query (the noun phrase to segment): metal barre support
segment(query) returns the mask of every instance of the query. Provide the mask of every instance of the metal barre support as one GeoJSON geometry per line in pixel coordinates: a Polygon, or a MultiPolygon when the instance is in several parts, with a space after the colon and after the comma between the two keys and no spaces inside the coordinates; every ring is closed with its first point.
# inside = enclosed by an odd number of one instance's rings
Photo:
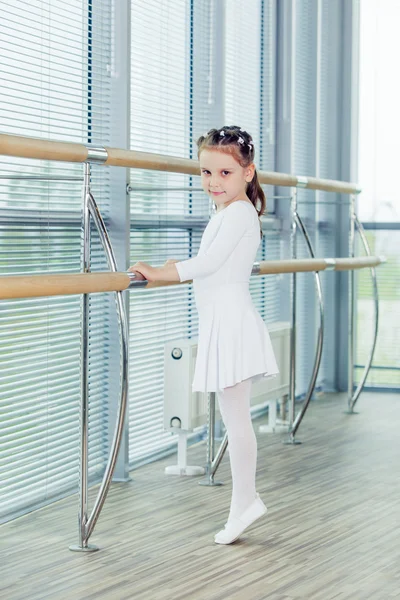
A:
{"type": "MultiPolygon", "coordinates": [[[[117,291],[115,295],[116,306],[121,338],[121,386],[115,428],[109,456],[100,489],[87,523],[87,538],[89,538],[93,530],[105,500],[108,490],[110,486],[117,459],[122,438],[127,406],[128,392],[128,328],[126,315],[123,298],[123,292],[117,291]]],[[[117,265],[112,247],[104,221],[92,195],[90,195],[90,204],[91,214],[96,225],[107,259],[110,268],[113,272],[117,272],[117,265]]]]}
{"type": "MultiPolygon", "coordinates": [[[[216,486],[223,485],[222,482],[216,482],[214,479],[216,469],[214,465],[215,435],[215,403],[216,393],[211,391],[208,395],[208,412],[207,445],[207,452],[205,476],[203,480],[199,482],[199,485],[208,486],[216,486]]],[[[221,446],[218,453],[218,457],[221,453],[221,446]]],[[[222,460],[223,453],[218,461],[222,460]]]]}
{"type": "Polygon", "coordinates": [[[103,164],[107,161],[108,157],[108,153],[105,147],[95,147],[91,145],[87,145],[87,155],[86,162],[89,163],[99,164],[103,164]]]}
{"type": "MultiPolygon", "coordinates": [[[[314,274],[320,312],[320,325],[318,333],[316,353],[313,369],[307,393],[301,409],[296,418],[291,428],[290,432],[289,443],[294,443],[294,437],[307,410],[313,394],[320,366],[323,348],[324,326],[324,309],[323,304],[321,282],[319,272],[315,272],[314,274]]],[[[314,258],[314,253],[309,235],[306,228],[299,215],[296,213],[295,217],[298,225],[304,236],[310,256],[314,258]]]]}
{"type": "MultiPolygon", "coordinates": [[[[348,342],[348,410],[351,414],[355,412],[351,407],[351,399],[353,395],[354,379],[354,340],[355,302],[354,298],[355,292],[355,281],[354,272],[350,270],[348,277],[348,319],[349,323],[348,342]]],[[[350,194],[349,213],[350,224],[349,239],[349,257],[354,259],[355,251],[355,196],[350,194]]]]}
{"type": "MultiPolygon", "coordinates": [[[[297,290],[296,273],[292,273],[291,278],[291,319],[290,342],[290,369],[289,392],[289,430],[291,430],[295,419],[295,398],[296,376],[296,294],[297,290]]],[[[291,228],[290,243],[291,259],[296,259],[297,255],[296,241],[297,223],[295,216],[297,213],[297,189],[293,189],[291,204],[291,228]]]]}
{"type": "MultiPolygon", "coordinates": [[[[88,383],[89,337],[89,294],[84,292],[81,302],[81,343],[82,347],[81,370],[81,401],[80,424],[80,462],[79,495],[78,536],[79,540],[77,545],[71,545],[69,550],[87,552],[99,550],[97,546],[89,545],[86,533],[86,527],[88,516],[88,421],[89,415],[88,396],[89,392],[88,383]]],[[[89,207],[90,185],[90,167],[89,163],[84,163],[84,170],[82,231],[83,235],[82,244],[82,273],[90,273],[90,211],[89,207]]]]}
{"type": "MultiPolygon", "coordinates": [[[[94,551],[99,548],[88,543],[104,503],[111,481],[121,443],[126,411],[128,391],[128,330],[122,292],[118,290],[115,294],[121,339],[121,390],[113,439],[107,463],[99,491],[91,513],[88,518],[87,495],[88,480],[87,476],[88,466],[88,381],[87,377],[88,367],[88,294],[84,294],[83,301],[83,313],[82,332],[83,336],[82,393],[81,444],[80,512],[79,519],[79,546],[73,545],[69,548],[74,551],[94,551]]],[[[90,191],[90,165],[85,162],[84,209],[84,243],[83,252],[85,269],[90,270],[90,218],[92,216],[106,255],[109,268],[114,272],[117,272],[117,266],[111,243],[103,220],[94,198],[90,191]]]]}
{"type": "Polygon", "coordinates": [[[228,435],[226,431],[222,440],[216,456],[215,457],[212,463],[212,467],[211,467],[213,474],[215,474],[220,464],[225,453],[226,449],[228,446],[228,435]]]}
{"type": "MultiPolygon", "coordinates": [[[[376,346],[379,322],[379,300],[376,271],[374,267],[370,266],[373,286],[375,314],[374,332],[372,344],[370,351],[369,356],[359,383],[353,394],[354,380],[354,368],[355,358],[354,337],[356,334],[356,328],[354,323],[355,317],[355,313],[354,306],[355,302],[354,297],[355,292],[354,287],[354,275],[353,271],[349,276],[353,275],[351,279],[351,309],[349,306],[349,311],[351,315],[351,324],[349,328],[352,334],[351,353],[349,348],[349,373],[351,369],[351,379],[349,378],[348,413],[355,414],[354,408],[364,386],[371,367],[376,346]]],[[[357,228],[367,256],[371,256],[370,248],[362,225],[359,220],[355,211],[355,198],[353,197],[351,204],[351,214],[352,228],[351,241],[353,245],[351,246],[352,256],[355,252],[355,228],[357,228]]]]}

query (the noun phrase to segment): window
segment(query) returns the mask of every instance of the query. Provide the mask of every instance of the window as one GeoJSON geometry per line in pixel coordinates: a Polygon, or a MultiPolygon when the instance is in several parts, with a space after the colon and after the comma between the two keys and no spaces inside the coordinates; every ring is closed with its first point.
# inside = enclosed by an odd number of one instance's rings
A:
{"type": "MultiPolygon", "coordinates": [[[[75,296],[2,301],[0,308],[0,384],[1,428],[0,461],[2,488],[0,500],[0,518],[6,518],[44,504],[65,493],[75,491],[78,482],[80,369],[80,298],[75,296]]],[[[107,122],[109,99],[110,16],[108,0],[97,0],[94,10],[91,3],[34,0],[15,3],[10,0],[3,0],[0,27],[0,45],[2,56],[0,68],[0,116],[1,132],[67,141],[107,143],[109,126],[107,122]]],[[[3,274],[24,274],[52,272],[79,272],[80,265],[82,166],[70,164],[0,157],[0,260],[3,274]]],[[[107,395],[107,367],[109,355],[109,295],[98,295],[90,300],[90,456],[89,473],[92,481],[102,474],[108,452],[107,395]]],[[[93,175],[93,187],[96,198],[106,214],[109,201],[108,168],[98,168],[93,175]]],[[[99,242],[94,235],[92,249],[93,270],[106,268],[99,242]]]]}

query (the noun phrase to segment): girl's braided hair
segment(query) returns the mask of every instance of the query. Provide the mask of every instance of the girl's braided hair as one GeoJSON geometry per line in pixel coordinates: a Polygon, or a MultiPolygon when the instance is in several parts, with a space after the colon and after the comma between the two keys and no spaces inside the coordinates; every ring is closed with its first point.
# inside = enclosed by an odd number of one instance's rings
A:
{"type": "MultiPolygon", "coordinates": [[[[250,134],[238,126],[234,125],[232,126],[226,126],[219,129],[211,129],[205,134],[200,136],[197,141],[198,153],[198,158],[202,150],[210,148],[215,148],[221,151],[232,155],[240,165],[244,168],[248,167],[254,160],[254,144],[250,134]]],[[[252,181],[247,184],[246,193],[253,204],[259,217],[266,212],[266,199],[265,194],[258,180],[257,171],[255,171],[252,181]]],[[[263,235],[260,222],[260,234],[262,239],[263,235]]]]}

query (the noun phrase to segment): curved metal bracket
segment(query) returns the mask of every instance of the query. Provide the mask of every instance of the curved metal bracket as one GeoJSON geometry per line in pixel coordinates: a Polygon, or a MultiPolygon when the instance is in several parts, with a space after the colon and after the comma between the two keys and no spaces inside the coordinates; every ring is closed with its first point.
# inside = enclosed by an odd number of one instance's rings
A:
{"type": "Polygon", "coordinates": [[[216,455],[211,465],[211,471],[213,475],[215,474],[220,464],[225,453],[226,449],[228,445],[228,435],[226,431],[220,445],[220,446],[216,455]]]}
{"type": "MultiPolygon", "coordinates": [[[[375,318],[374,335],[371,350],[360,381],[353,395],[349,399],[349,412],[354,412],[354,407],[366,382],[373,359],[377,340],[379,320],[379,301],[377,281],[376,271],[374,267],[371,267],[371,272],[374,296],[375,314],[375,318]]],[[[371,252],[365,233],[364,229],[357,216],[354,212],[353,214],[353,218],[360,236],[367,256],[371,256],[371,252]]]]}
{"type": "MultiPolygon", "coordinates": [[[[293,423],[289,432],[289,439],[288,443],[295,443],[295,435],[306,412],[312,397],[315,387],[321,361],[323,345],[324,327],[324,313],[321,284],[319,272],[315,272],[314,274],[320,314],[320,323],[318,332],[317,345],[313,369],[307,393],[301,409],[297,415],[293,423]]],[[[305,239],[308,251],[311,258],[315,257],[310,238],[306,228],[296,210],[293,215],[296,224],[300,229],[305,239]]]]}
{"type": "MultiPolygon", "coordinates": [[[[97,550],[97,546],[89,545],[88,541],[93,530],[105,501],[115,467],[123,432],[127,402],[128,378],[128,328],[122,292],[115,292],[116,296],[117,312],[121,338],[121,391],[118,406],[116,424],[110,452],[100,488],[89,517],[88,516],[88,416],[89,412],[88,401],[88,351],[89,347],[88,332],[89,310],[89,294],[83,294],[82,311],[82,358],[81,381],[81,448],[80,473],[79,544],[70,546],[70,551],[89,552],[97,550]]],[[[111,271],[116,272],[117,266],[111,243],[102,217],[90,190],[90,166],[87,161],[84,165],[83,227],[83,259],[82,263],[84,272],[90,272],[90,218],[92,218],[96,227],[111,271]]],[[[105,157],[98,156],[99,163],[105,157]]]]}
{"type": "Polygon", "coordinates": [[[217,486],[223,483],[214,481],[214,476],[219,464],[221,461],[227,446],[227,435],[226,433],[224,439],[219,448],[216,459],[214,458],[215,436],[214,429],[215,431],[215,404],[216,392],[210,392],[208,398],[208,416],[207,445],[206,474],[204,479],[198,483],[201,485],[208,486],[217,486]]]}
{"type": "MultiPolygon", "coordinates": [[[[87,543],[96,523],[105,501],[106,496],[110,486],[112,477],[115,467],[122,438],[127,402],[128,378],[127,380],[128,368],[128,329],[125,309],[123,301],[123,292],[115,292],[116,305],[121,337],[121,387],[120,400],[118,406],[117,417],[111,449],[100,488],[91,513],[86,523],[84,543],[87,543]]],[[[117,265],[112,247],[105,224],[94,198],[89,192],[88,204],[90,214],[92,217],[96,227],[107,258],[108,265],[111,271],[117,272],[117,265]]]]}

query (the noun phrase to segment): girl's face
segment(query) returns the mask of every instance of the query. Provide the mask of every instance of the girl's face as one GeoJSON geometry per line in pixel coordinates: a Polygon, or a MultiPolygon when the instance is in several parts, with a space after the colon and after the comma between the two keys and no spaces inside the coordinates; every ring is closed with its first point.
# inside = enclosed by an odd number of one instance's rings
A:
{"type": "Polygon", "coordinates": [[[205,149],[201,151],[199,159],[200,163],[202,186],[204,190],[214,201],[218,207],[226,206],[231,203],[237,200],[244,200],[248,199],[246,192],[246,185],[253,179],[255,168],[254,164],[249,165],[249,167],[243,168],[235,159],[232,155],[217,150],[205,149]]]}

